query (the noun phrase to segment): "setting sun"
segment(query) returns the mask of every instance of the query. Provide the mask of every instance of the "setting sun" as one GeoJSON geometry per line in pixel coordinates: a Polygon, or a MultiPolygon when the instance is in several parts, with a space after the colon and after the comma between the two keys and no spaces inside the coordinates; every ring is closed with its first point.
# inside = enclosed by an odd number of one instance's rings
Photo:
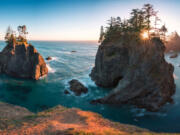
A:
{"type": "Polygon", "coordinates": [[[146,32],[145,30],[142,34],[142,38],[144,39],[148,39],[149,38],[147,30],[146,32]]]}

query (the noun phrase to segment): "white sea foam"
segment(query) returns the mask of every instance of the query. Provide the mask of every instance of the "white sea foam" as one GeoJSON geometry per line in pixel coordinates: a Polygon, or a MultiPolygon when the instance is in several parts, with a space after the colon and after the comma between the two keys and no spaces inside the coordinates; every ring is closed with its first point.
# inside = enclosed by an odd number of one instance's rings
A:
{"type": "Polygon", "coordinates": [[[47,75],[43,75],[45,76],[42,76],[38,79],[43,79],[47,77],[47,75]]]}
{"type": "Polygon", "coordinates": [[[57,51],[58,53],[67,54],[71,54],[71,52],[67,51],[57,51]]]}
{"type": "Polygon", "coordinates": [[[174,79],[179,79],[178,76],[177,77],[174,73],[173,75],[174,79]]]}
{"type": "Polygon", "coordinates": [[[136,117],[142,117],[146,114],[143,112],[139,113],[138,114],[137,112],[136,117]]]}
{"type": "Polygon", "coordinates": [[[52,61],[58,61],[58,58],[56,57],[52,57],[52,61]]]}
{"type": "Polygon", "coordinates": [[[48,72],[51,73],[55,73],[56,72],[55,69],[54,69],[51,67],[49,66],[51,65],[47,64],[48,72]]]}

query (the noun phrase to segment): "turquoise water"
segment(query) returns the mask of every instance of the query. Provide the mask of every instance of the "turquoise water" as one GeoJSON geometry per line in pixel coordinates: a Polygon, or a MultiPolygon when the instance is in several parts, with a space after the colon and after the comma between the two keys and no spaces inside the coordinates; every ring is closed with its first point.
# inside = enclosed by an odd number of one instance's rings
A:
{"type": "MultiPolygon", "coordinates": [[[[80,108],[84,110],[88,110],[100,113],[106,118],[123,123],[136,125],[145,128],[155,131],[172,132],[180,132],[180,91],[179,93],[180,85],[180,81],[178,77],[180,77],[180,67],[178,67],[180,63],[180,57],[175,59],[170,59],[166,56],[167,61],[171,62],[175,67],[175,78],[177,90],[175,96],[174,95],[175,103],[172,105],[166,105],[160,112],[154,113],[147,112],[142,109],[137,109],[133,107],[127,106],[94,105],[91,105],[89,102],[93,99],[101,97],[105,95],[109,92],[109,89],[103,89],[96,86],[91,80],[89,76],[90,71],[94,65],[95,56],[97,51],[98,45],[92,42],[58,42],[36,41],[30,41],[42,55],[45,59],[48,56],[52,56],[53,60],[48,62],[49,74],[45,77],[37,81],[25,80],[9,77],[5,75],[0,75],[0,101],[2,101],[21,106],[25,107],[34,112],[42,111],[43,110],[60,104],[67,107],[76,107],[80,108]],[[68,88],[68,81],[72,79],[77,79],[81,81],[84,85],[88,87],[89,91],[88,93],[79,97],[74,96],[73,94],[69,95],[64,95],[64,90],[68,88]],[[70,53],[74,50],[78,52],[70,53]]],[[[5,42],[0,42],[0,51],[5,46],[5,42]]]]}

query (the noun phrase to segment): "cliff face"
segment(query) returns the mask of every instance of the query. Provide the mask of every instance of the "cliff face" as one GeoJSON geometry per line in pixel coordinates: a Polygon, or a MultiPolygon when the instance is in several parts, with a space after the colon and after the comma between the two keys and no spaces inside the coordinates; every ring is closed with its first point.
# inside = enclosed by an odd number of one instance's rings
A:
{"type": "MultiPolygon", "coordinates": [[[[87,111],[83,111],[79,109],[75,108],[67,108],[60,106],[60,105],[45,111],[37,113],[32,113],[30,112],[26,109],[22,107],[16,106],[1,102],[0,105],[0,134],[3,135],[59,135],[164,135],[167,133],[156,133],[149,131],[149,130],[130,125],[118,123],[119,122],[113,122],[109,120],[105,119],[100,115],[99,114],[87,111]]],[[[168,133],[166,134],[168,135],[172,135],[174,134],[168,133]]]]}
{"type": "Polygon", "coordinates": [[[43,58],[32,45],[28,44],[25,42],[12,42],[8,44],[7,45],[0,54],[0,68],[1,72],[14,77],[23,78],[33,79],[37,80],[42,76],[47,74],[48,72],[48,68],[47,70],[46,64],[43,58]]]}
{"type": "Polygon", "coordinates": [[[31,135],[83,135],[90,135],[88,134],[97,135],[117,135],[124,134],[128,135],[137,134],[139,135],[148,133],[153,134],[153,133],[145,129],[142,129],[137,127],[113,122],[103,118],[99,114],[91,112],[83,111],[79,109],[74,108],[70,109],[60,106],[55,107],[45,111],[35,114],[30,112],[24,108],[4,103],[0,103],[0,134],[3,135],[18,135],[22,134],[31,135]]]}
{"type": "Polygon", "coordinates": [[[150,111],[157,111],[160,107],[168,102],[172,101],[171,97],[175,92],[175,87],[173,75],[174,70],[173,66],[165,61],[164,56],[165,46],[159,39],[155,38],[150,41],[143,42],[131,41],[127,43],[119,42],[107,42],[100,45],[96,56],[95,65],[90,75],[97,85],[103,87],[112,87],[114,88],[109,95],[103,98],[92,101],[95,102],[109,104],[131,104],[141,108],[145,108],[150,111]]]}

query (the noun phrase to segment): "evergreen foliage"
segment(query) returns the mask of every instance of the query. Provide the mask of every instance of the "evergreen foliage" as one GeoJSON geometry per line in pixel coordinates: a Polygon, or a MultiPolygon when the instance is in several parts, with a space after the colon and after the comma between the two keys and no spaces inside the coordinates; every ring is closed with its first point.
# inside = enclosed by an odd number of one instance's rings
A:
{"type": "Polygon", "coordinates": [[[26,35],[28,34],[27,30],[26,25],[21,25],[23,26],[18,26],[17,29],[19,33],[18,37],[17,35],[16,37],[16,31],[12,31],[14,30],[9,26],[8,26],[5,37],[5,41],[8,43],[15,42],[27,42],[26,35]]]}
{"type": "Polygon", "coordinates": [[[104,28],[105,27],[101,26],[101,29],[99,41],[100,43],[110,41],[123,39],[136,38],[137,40],[141,40],[141,36],[142,32],[147,31],[149,39],[153,37],[157,37],[160,38],[165,39],[164,36],[167,31],[167,29],[164,25],[161,30],[157,28],[158,23],[160,20],[158,16],[157,15],[158,11],[155,11],[152,4],[146,4],[140,9],[132,9],[132,11],[130,13],[130,17],[131,18],[122,20],[120,17],[111,17],[108,21],[108,26],[104,28]],[[158,32],[163,32],[164,35],[163,35],[158,32]],[[163,38],[161,37],[159,36],[163,36],[163,38]]]}

